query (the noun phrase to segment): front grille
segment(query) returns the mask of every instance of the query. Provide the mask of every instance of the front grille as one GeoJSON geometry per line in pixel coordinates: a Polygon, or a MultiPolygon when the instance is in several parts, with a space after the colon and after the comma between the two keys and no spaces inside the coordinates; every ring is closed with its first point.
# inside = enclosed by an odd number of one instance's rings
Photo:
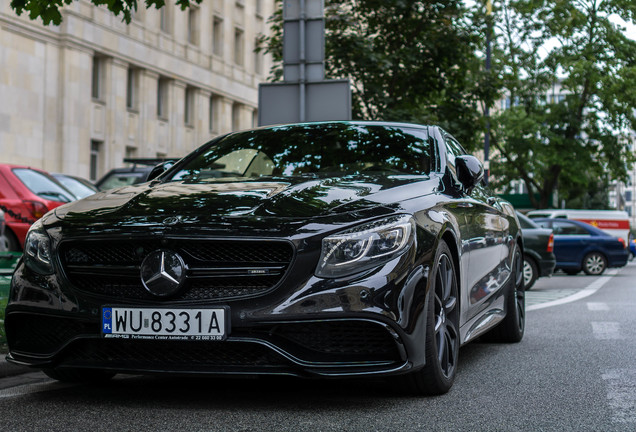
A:
{"type": "Polygon", "coordinates": [[[149,253],[161,249],[173,250],[182,257],[187,267],[186,280],[181,290],[169,299],[173,301],[222,300],[257,296],[274,288],[282,279],[289,268],[293,257],[293,248],[289,243],[281,241],[242,241],[200,240],[163,238],[155,240],[82,240],[64,242],[60,246],[60,259],[66,275],[73,286],[78,290],[118,300],[157,300],[143,287],[140,276],[140,267],[143,260],[149,253]]]}

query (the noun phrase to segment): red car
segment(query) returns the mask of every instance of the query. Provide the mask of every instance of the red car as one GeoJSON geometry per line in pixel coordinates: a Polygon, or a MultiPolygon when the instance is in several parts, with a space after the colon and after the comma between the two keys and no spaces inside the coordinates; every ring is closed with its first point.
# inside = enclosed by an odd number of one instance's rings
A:
{"type": "Polygon", "coordinates": [[[4,215],[6,224],[5,231],[6,242],[9,250],[19,251],[23,249],[27,231],[31,225],[48,211],[65,203],[75,200],[72,194],[48,173],[41,170],[24,166],[5,164],[0,164],[0,210],[4,211],[4,215]]]}

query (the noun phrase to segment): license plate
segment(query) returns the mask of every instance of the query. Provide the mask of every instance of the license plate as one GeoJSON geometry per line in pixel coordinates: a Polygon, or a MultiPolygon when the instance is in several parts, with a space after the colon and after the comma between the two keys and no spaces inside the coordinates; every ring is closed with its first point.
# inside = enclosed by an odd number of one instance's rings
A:
{"type": "Polygon", "coordinates": [[[229,328],[227,308],[214,308],[194,309],[113,307],[102,307],[102,336],[107,338],[168,340],[224,340],[227,336],[229,328]]]}

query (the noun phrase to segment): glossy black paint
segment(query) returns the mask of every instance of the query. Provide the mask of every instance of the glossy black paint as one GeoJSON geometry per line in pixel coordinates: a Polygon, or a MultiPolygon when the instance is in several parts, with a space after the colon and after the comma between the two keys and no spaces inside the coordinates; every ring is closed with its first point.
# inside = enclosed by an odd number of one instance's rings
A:
{"type": "MultiPolygon", "coordinates": [[[[426,304],[435,249],[442,239],[448,244],[458,272],[457,310],[461,345],[494,328],[506,315],[503,293],[512,282],[511,271],[514,252],[522,247],[521,233],[511,205],[491,196],[478,182],[480,170],[450,135],[438,128],[403,124],[350,122],[284,126],[290,130],[308,130],[319,136],[323,130],[379,128],[391,134],[412,129],[430,145],[430,168],[418,173],[398,162],[390,169],[333,173],[327,176],[270,174],[266,176],[193,182],[173,179],[184,167],[213,147],[206,145],[153,181],[103,192],[48,213],[41,221],[52,244],[54,274],[38,275],[21,261],[14,275],[5,319],[10,361],[40,367],[95,368],[134,373],[265,373],[327,376],[404,373],[422,368],[425,363],[426,304]],[[293,253],[280,280],[253,296],[231,294],[221,299],[110,296],[80,289],[71,282],[69,270],[60,254],[69,245],[120,242],[124,239],[140,243],[138,262],[155,249],[176,250],[201,241],[236,244],[287,244],[293,253]],[[116,352],[125,357],[141,347],[152,353],[160,344],[105,341],[100,334],[100,307],[113,304],[150,307],[221,306],[228,309],[231,332],[225,342],[213,342],[213,350],[236,354],[244,347],[264,353],[256,360],[221,365],[217,360],[173,362],[117,360],[116,352]],[[401,214],[411,215],[415,223],[414,241],[402,254],[371,269],[341,277],[328,278],[315,275],[323,238],[363,223],[401,214]],[[375,334],[376,351],[359,351],[354,342],[370,332],[375,334]],[[469,183],[458,178],[458,172],[471,172],[469,183]],[[333,335],[341,329],[344,341],[342,347],[333,335]],[[61,329],[42,336],[43,329],[61,329]],[[145,242],[161,246],[144,249],[145,242]],[[409,172],[395,172],[396,166],[409,172]]],[[[174,347],[187,347],[187,353],[200,353],[203,345],[174,341],[159,350],[167,357],[174,347]]],[[[227,139],[247,138],[277,131],[276,127],[229,135],[227,139]]],[[[139,271],[138,267],[121,265],[121,273],[139,271]]]]}

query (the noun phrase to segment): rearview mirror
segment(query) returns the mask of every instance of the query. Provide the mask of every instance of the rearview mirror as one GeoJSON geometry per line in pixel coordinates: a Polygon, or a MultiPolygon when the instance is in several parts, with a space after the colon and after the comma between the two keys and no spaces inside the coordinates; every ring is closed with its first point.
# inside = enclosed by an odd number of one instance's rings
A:
{"type": "Polygon", "coordinates": [[[471,193],[473,189],[481,180],[483,178],[484,172],[483,166],[477,158],[471,155],[463,155],[456,157],[455,161],[458,178],[467,193],[471,193]]]}
{"type": "Polygon", "coordinates": [[[175,161],[165,161],[155,166],[150,172],[147,177],[146,181],[150,181],[153,180],[162,174],[174,165],[175,161]]]}

